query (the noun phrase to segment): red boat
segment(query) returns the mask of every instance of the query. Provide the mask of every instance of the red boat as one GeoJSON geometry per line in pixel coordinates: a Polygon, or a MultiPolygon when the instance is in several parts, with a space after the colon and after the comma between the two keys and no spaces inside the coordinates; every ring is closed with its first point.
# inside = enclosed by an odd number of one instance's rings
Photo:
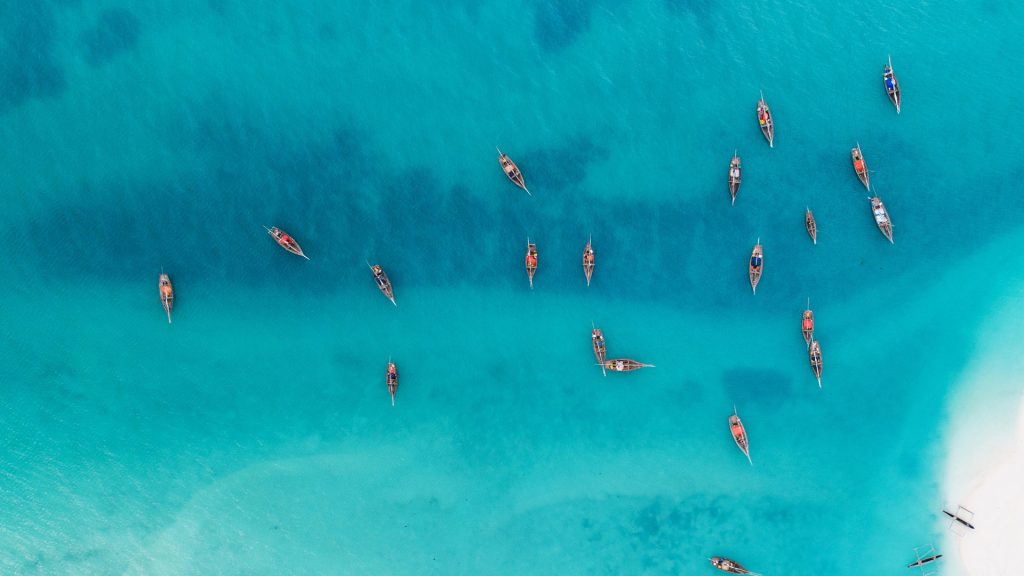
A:
{"type": "Polygon", "coordinates": [[[606,376],[605,360],[606,356],[606,348],[604,336],[601,330],[594,327],[592,329],[592,345],[593,351],[599,365],[601,365],[603,374],[606,376]]]}
{"type": "Polygon", "coordinates": [[[582,264],[587,284],[589,287],[595,264],[595,255],[591,243],[589,239],[583,252],[582,260],[582,264]]]}
{"type": "Polygon", "coordinates": [[[164,273],[160,274],[158,284],[161,302],[166,312],[169,324],[171,322],[171,315],[174,299],[173,287],[168,275],[164,273]]]}
{"type": "Polygon", "coordinates": [[[729,189],[733,205],[735,204],[735,200],[741,183],[741,163],[740,158],[734,151],[734,156],[731,161],[729,172],[729,189]]]}
{"type": "Polygon", "coordinates": [[[603,367],[608,370],[616,372],[628,372],[637,370],[642,368],[655,367],[652,365],[646,364],[630,359],[614,359],[612,360],[607,360],[603,363],[603,367]]]}
{"type": "Polygon", "coordinates": [[[744,426],[734,407],[734,415],[729,417],[730,430],[736,444],[748,459],[748,460],[752,466],[752,463],[749,452],[749,445],[748,438],[746,434],[744,426]]]}
{"type": "Polygon", "coordinates": [[[802,334],[809,349],[812,339],[813,341],[814,323],[814,318],[812,310],[809,307],[809,298],[808,301],[808,308],[803,312],[802,323],[802,334]]]}
{"type": "Polygon", "coordinates": [[[753,293],[756,294],[756,288],[762,275],[763,265],[763,249],[758,238],[758,243],[754,246],[749,263],[749,278],[753,293]]]}
{"type": "Polygon", "coordinates": [[[504,172],[511,182],[532,196],[526,186],[522,174],[514,162],[506,155],[496,148],[499,155],[498,160],[504,172]]]}
{"type": "Polygon", "coordinates": [[[870,191],[869,173],[858,142],[856,147],[851,150],[851,156],[853,167],[858,178],[866,188],[870,191]]]}
{"type": "Polygon", "coordinates": [[[300,256],[308,260],[308,258],[303,252],[299,245],[293,238],[283,231],[276,227],[272,227],[268,228],[264,226],[264,227],[280,246],[290,253],[300,256]]]}
{"type": "Polygon", "coordinates": [[[763,135],[773,149],[774,131],[774,125],[771,112],[763,97],[763,92],[757,106],[757,113],[759,125],[763,135]]]}
{"type": "Polygon", "coordinates": [[[812,371],[816,377],[818,382],[819,388],[821,388],[821,379],[823,363],[822,360],[822,354],[819,342],[817,340],[813,340],[810,345],[809,352],[810,366],[811,364],[812,371]]]}
{"type": "Polygon", "coordinates": [[[398,374],[396,365],[389,360],[386,373],[386,384],[391,397],[392,405],[394,406],[396,393],[399,385],[398,374]]]}
{"type": "Polygon", "coordinates": [[[538,264],[538,253],[535,244],[528,241],[528,246],[525,259],[525,265],[531,289],[533,288],[533,280],[538,264]]]}

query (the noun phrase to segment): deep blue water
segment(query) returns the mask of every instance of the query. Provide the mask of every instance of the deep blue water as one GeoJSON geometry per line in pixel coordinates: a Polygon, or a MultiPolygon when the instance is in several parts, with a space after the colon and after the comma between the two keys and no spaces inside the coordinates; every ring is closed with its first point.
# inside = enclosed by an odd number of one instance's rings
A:
{"type": "Polygon", "coordinates": [[[0,572],[26,574],[711,574],[706,557],[725,554],[764,574],[902,574],[912,547],[942,539],[939,489],[946,402],[987,318],[1019,280],[1021,140],[1015,101],[1023,9],[1009,4],[690,2],[371,3],[190,1],[143,6],[114,2],[41,0],[0,5],[0,286],[0,376],[6,398],[0,409],[0,572]],[[850,168],[849,149],[859,141],[895,225],[895,246],[884,241],[872,222],[867,195],[850,168]],[[657,364],[654,370],[602,378],[589,351],[590,322],[604,329],[611,353],[657,364]],[[809,373],[798,317],[810,296],[826,361],[822,391],[809,373]],[[904,108],[898,117],[882,91],[881,68],[889,54],[903,86],[904,108]],[[753,469],[732,445],[726,422],[735,405],[750,432],[753,469]],[[311,260],[303,262],[274,246],[261,225],[278,225],[298,238],[311,260]],[[156,294],[160,268],[171,274],[178,294],[173,325],[167,325],[156,294]],[[777,121],[774,150],[761,139],[753,109],[762,90],[777,121]],[[496,164],[496,144],[519,164],[533,197],[511,187],[496,164]],[[752,297],[744,263],[758,238],[765,245],[765,274],[752,297]],[[395,284],[398,310],[377,293],[365,261],[383,264],[395,284]],[[734,149],[744,158],[744,184],[730,207],[725,174],[734,149]],[[388,356],[398,361],[403,382],[393,409],[382,380],[388,356]],[[538,244],[541,263],[531,292],[522,262],[527,236],[538,244]],[[589,236],[599,259],[592,286],[586,288],[578,259],[589,236]],[[805,206],[818,217],[818,246],[802,230],[805,206]]]}

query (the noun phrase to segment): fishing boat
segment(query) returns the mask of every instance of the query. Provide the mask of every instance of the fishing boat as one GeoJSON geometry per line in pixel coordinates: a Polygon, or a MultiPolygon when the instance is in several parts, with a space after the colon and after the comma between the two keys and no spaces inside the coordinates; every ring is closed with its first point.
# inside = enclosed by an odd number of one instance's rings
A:
{"type": "Polygon", "coordinates": [[[866,188],[870,191],[869,173],[858,142],[855,148],[851,149],[851,156],[853,167],[858,178],[866,188]]]}
{"type": "Polygon", "coordinates": [[[300,246],[291,236],[275,226],[268,228],[264,226],[264,227],[275,241],[283,248],[290,253],[300,256],[308,260],[309,259],[303,252],[300,246]]]}
{"type": "Polygon", "coordinates": [[[743,424],[734,406],[734,415],[729,417],[730,430],[735,442],[738,447],[748,459],[752,466],[752,461],[749,452],[749,441],[743,424]]]}
{"type": "Polygon", "coordinates": [[[538,253],[535,244],[528,241],[528,245],[525,260],[525,265],[531,289],[533,288],[533,280],[538,264],[538,253]]]}
{"type": "Polygon", "coordinates": [[[872,213],[880,232],[893,244],[893,229],[892,224],[884,204],[878,196],[870,197],[872,213]]]}
{"type": "Polygon", "coordinates": [[[938,560],[944,556],[941,554],[936,554],[921,558],[907,566],[909,568],[920,567],[938,560]]]}
{"type": "Polygon", "coordinates": [[[391,397],[392,406],[394,406],[395,401],[395,397],[399,384],[398,374],[396,365],[389,359],[386,374],[386,384],[391,397]]]}
{"type": "Polygon", "coordinates": [[[761,576],[758,574],[750,571],[746,569],[738,563],[729,559],[721,557],[713,557],[709,559],[712,565],[720,570],[731,574],[757,576],[761,576]]]}
{"type": "Polygon", "coordinates": [[[592,346],[595,357],[599,365],[601,365],[603,374],[606,376],[606,369],[605,365],[606,353],[606,346],[604,337],[602,331],[592,326],[592,346]]]}
{"type": "Polygon", "coordinates": [[[388,277],[380,265],[370,265],[367,263],[373,275],[379,289],[397,308],[397,304],[394,298],[392,285],[388,277]]]}
{"type": "Polygon", "coordinates": [[[883,72],[883,82],[887,95],[899,114],[901,106],[901,94],[899,84],[891,63],[891,55],[887,63],[884,67],[883,72]]]}
{"type": "Polygon", "coordinates": [[[806,208],[805,215],[805,226],[808,233],[811,238],[814,245],[816,245],[816,222],[814,216],[812,212],[809,208],[806,208]]]}
{"type": "Polygon", "coordinates": [[[522,174],[516,165],[508,156],[503,153],[496,147],[499,155],[498,160],[501,167],[506,175],[513,184],[525,191],[529,195],[533,196],[526,187],[522,174]]]}
{"type": "Polygon", "coordinates": [[[604,369],[616,372],[631,372],[642,368],[655,367],[652,365],[643,363],[629,359],[612,359],[603,362],[603,367],[604,369]]]}
{"type": "Polygon", "coordinates": [[[807,309],[803,312],[802,321],[802,333],[808,349],[813,339],[814,325],[814,319],[813,312],[810,308],[808,298],[807,309]]]}
{"type": "Polygon", "coordinates": [[[756,289],[762,275],[763,263],[763,249],[759,239],[753,249],[749,264],[749,278],[753,293],[756,294],[756,289]]]}
{"type": "Polygon", "coordinates": [[[595,264],[595,256],[590,239],[589,238],[582,256],[582,264],[587,284],[589,287],[595,264]]]}
{"type": "Polygon", "coordinates": [[[820,345],[817,340],[812,340],[809,349],[809,358],[812,371],[817,379],[819,387],[821,389],[821,377],[823,364],[822,361],[822,354],[820,345]]]}
{"type": "Polygon", "coordinates": [[[729,176],[728,180],[729,184],[729,189],[733,205],[735,204],[735,200],[741,183],[741,162],[740,158],[734,150],[734,155],[731,161],[729,171],[729,176]]]}
{"type": "Polygon", "coordinates": [[[158,287],[161,301],[167,315],[168,323],[171,323],[171,315],[174,299],[173,286],[169,278],[169,275],[165,273],[161,273],[159,276],[158,287]]]}
{"type": "Polygon", "coordinates": [[[773,149],[774,131],[774,125],[771,112],[761,93],[761,97],[757,104],[757,113],[759,125],[763,135],[773,149]]]}

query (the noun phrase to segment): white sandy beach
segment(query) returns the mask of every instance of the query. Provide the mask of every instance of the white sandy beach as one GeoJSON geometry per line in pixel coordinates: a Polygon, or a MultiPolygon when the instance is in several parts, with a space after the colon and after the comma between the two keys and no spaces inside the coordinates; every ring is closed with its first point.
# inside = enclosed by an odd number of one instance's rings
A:
{"type": "Polygon", "coordinates": [[[1018,554],[1024,543],[1024,376],[1024,359],[1019,346],[1024,330],[1019,325],[1024,303],[1018,298],[999,316],[1007,325],[989,334],[999,335],[979,341],[978,350],[993,350],[965,373],[965,380],[951,399],[950,409],[952,416],[944,493],[946,509],[955,511],[958,504],[974,512],[973,524],[977,528],[959,536],[951,530],[944,530],[947,536],[941,551],[949,561],[942,573],[975,576],[1018,576],[1024,573],[1018,554]]]}

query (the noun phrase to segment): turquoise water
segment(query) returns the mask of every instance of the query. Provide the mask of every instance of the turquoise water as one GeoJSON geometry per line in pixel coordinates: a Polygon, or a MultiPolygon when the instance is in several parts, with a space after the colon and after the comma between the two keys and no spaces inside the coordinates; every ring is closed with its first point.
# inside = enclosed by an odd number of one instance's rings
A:
{"type": "Polygon", "coordinates": [[[0,263],[0,376],[4,393],[0,463],[0,572],[19,574],[714,574],[705,558],[725,554],[764,574],[904,574],[913,547],[942,540],[940,489],[947,400],[988,318],[1022,279],[1017,104],[1022,8],[997,2],[972,5],[664,2],[371,3],[190,1],[149,3],[43,0],[0,5],[0,263]],[[859,141],[895,225],[895,247],[880,237],[848,161],[859,141]],[[604,329],[611,353],[658,365],[637,374],[601,376],[589,349],[590,322],[604,329]],[[798,320],[808,296],[815,310],[826,364],[822,391],[810,375],[798,320]],[[904,88],[904,111],[897,117],[881,88],[880,71],[889,53],[904,88]],[[754,106],[761,89],[776,115],[776,146],[770,151],[756,129],[754,106]],[[495,162],[495,144],[519,163],[534,197],[512,188],[495,162]],[[751,435],[752,468],[734,447],[726,423],[735,405],[751,435]],[[765,246],[765,273],[756,296],[751,296],[744,263],[758,237],[765,246]],[[156,294],[161,267],[176,281],[175,323],[168,327],[156,294]],[[260,226],[277,225],[297,236],[311,262],[276,248],[260,226]],[[730,207],[725,173],[734,148],[744,157],[744,183],[735,207],[730,207]],[[396,286],[397,310],[375,290],[365,260],[382,263],[396,286]],[[521,265],[527,237],[538,243],[541,263],[531,292],[521,265]],[[585,287],[578,258],[590,235],[599,259],[592,287],[585,287]],[[389,355],[403,378],[394,409],[382,381],[389,355]],[[801,225],[805,205],[818,217],[819,245],[811,246],[801,225]]]}

